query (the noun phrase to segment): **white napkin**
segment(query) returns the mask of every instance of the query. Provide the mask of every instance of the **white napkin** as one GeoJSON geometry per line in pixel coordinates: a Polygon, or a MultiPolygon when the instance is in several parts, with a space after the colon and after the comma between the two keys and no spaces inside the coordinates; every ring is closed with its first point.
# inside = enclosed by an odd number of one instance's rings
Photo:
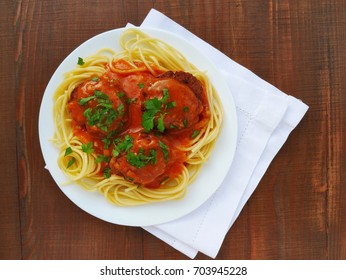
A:
{"type": "Polygon", "coordinates": [[[306,112],[308,108],[305,104],[293,97],[287,95],[232,60],[222,53],[175,22],[153,8],[140,26],[158,28],[172,32],[184,38],[208,55],[223,75],[232,93],[236,106],[238,118],[238,138],[236,151],[233,163],[223,183],[213,196],[195,211],[174,221],[159,225],[144,227],[144,229],[193,259],[199,251],[214,259],[221,246],[225,236],[258,184],[272,160],[284,143],[291,131],[295,128],[306,112]]]}

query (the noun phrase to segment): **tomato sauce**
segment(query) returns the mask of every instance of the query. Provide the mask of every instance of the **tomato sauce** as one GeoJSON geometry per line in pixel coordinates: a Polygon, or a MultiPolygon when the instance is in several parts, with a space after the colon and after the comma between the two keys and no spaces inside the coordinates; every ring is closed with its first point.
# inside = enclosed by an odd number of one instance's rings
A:
{"type": "Polygon", "coordinates": [[[117,60],[110,66],[106,65],[106,71],[101,77],[91,77],[80,84],[72,93],[68,104],[68,108],[72,121],[73,133],[85,144],[92,143],[93,152],[97,155],[97,163],[102,164],[102,171],[105,177],[115,174],[122,176],[127,180],[149,188],[158,188],[165,180],[179,176],[183,169],[186,159],[186,154],[181,149],[189,146],[194,137],[202,133],[210,117],[210,113],[203,84],[190,74],[183,72],[179,72],[179,80],[171,75],[166,77],[162,70],[153,68],[158,75],[153,76],[143,63],[137,63],[136,68],[123,60],[117,60]],[[203,89],[202,95],[195,90],[196,84],[203,89]]]}

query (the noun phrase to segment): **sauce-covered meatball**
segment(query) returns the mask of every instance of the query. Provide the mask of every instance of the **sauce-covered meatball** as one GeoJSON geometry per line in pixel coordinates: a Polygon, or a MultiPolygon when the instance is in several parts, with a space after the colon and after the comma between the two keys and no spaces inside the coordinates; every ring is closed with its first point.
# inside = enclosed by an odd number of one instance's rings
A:
{"type": "Polygon", "coordinates": [[[191,127],[199,121],[201,112],[203,111],[203,107],[201,101],[187,84],[181,82],[173,78],[159,78],[150,85],[147,89],[147,93],[146,100],[152,100],[156,98],[162,102],[162,106],[157,118],[162,118],[165,129],[171,130],[172,129],[182,129],[191,127]]]}
{"type": "Polygon", "coordinates": [[[79,125],[84,125],[87,131],[95,137],[102,138],[110,132],[115,130],[120,131],[122,128],[128,117],[127,112],[127,105],[124,101],[124,93],[116,85],[105,80],[100,80],[96,81],[88,81],[81,84],[72,92],[68,106],[72,119],[79,125]]]}
{"type": "Polygon", "coordinates": [[[165,172],[168,162],[168,153],[169,153],[167,145],[152,134],[142,133],[135,133],[133,134],[127,134],[123,137],[116,140],[114,149],[113,150],[113,157],[110,162],[110,167],[113,173],[120,175],[129,180],[148,187],[158,187],[160,183],[158,179],[165,172]]]}

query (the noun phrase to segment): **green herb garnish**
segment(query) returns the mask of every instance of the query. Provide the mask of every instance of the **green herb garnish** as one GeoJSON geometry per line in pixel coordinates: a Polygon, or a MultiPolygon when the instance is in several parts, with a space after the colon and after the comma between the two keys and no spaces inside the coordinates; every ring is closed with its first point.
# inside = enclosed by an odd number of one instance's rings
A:
{"type": "Polygon", "coordinates": [[[66,156],[72,153],[72,149],[73,148],[69,147],[67,148],[66,148],[64,156],[66,156]]]}
{"type": "MultiPolygon", "coordinates": [[[[69,148],[66,148],[64,155],[64,157],[65,157],[69,155],[73,152],[71,147],[67,147],[69,148]]],[[[69,161],[66,168],[68,169],[71,165],[72,166],[75,161],[75,159],[73,156],[69,161]]]]}
{"type": "Polygon", "coordinates": [[[123,98],[125,97],[125,93],[123,92],[119,92],[118,91],[117,96],[122,99],[123,98]]]}
{"type": "Polygon", "coordinates": [[[131,136],[127,135],[125,135],[124,140],[122,140],[119,138],[114,139],[113,141],[114,145],[114,149],[112,151],[112,155],[115,157],[119,156],[121,152],[128,152],[129,150],[133,145],[133,139],[131,136]]]}
{"type": "Polygon", "coordinates": [[[165,161],[169,160],[168,159],[169,154],[168,147],[166,144],[159,140],[159,146],[161,149],[161,150],[163,153],[165,161]]]}
{"type": "Polygon", "coordinates": [[[78,61],[77,64],[81,66],[85,64],[85,63],[83,59],[84,58],[78,57],[78,61]]]}
{"type": "Polygon", "coordinates": [[[94,90],[94,95],[83,98],[81,98],[78,102],[79,105],[84,106],[91,100],[96,100],[97,104],[95,108],[87,108],[83,113],[83,114],[87,120],[87,123],[91,126],[95,125],[100,129],[106,132],[115,119],[116,119],[120,116],[124,115],[124,105],[120,104],[117,109],[113,109],[112,102],[107,95],[102,92],[98,90],[94,90]]]}
{"type": "Polygon", "coordinates": [[[96,77],[93,77],[89,80],[96,82],[98,82],[100,80],[99,77],[95,76],[96,77]]]}
{"type": "Polygon", "coordinates": [[[86,144],[82,144],[81,149],[82,147],[82,151],[88,154],[90,154],[94,152],[93,146],[93,142],[89,142],[86,144]]]}
{"type": "Polygon", "coordinates": [[[104,178],[108,179],[109,177],[110,179],[111,173],[111,169],[108,167],[107,167],[103,170],[103,174],[104,178]]]}
{"type": "Polygon", "coordinates": [[[167,103],[166,108],[169,109],[174,108],[176,106],[176,102],[174,101],[167,103]]]}
{"type": "Polygon", "coordinates": [[[98,155],[96,159],[95,158],[95,163],[108,162],[110,161],[110,157],[108,157],[104,155],[100,155],[102,154],[98,155]]]}
{"type": "Polygon", "coordinates": [[[194,130],[191,136],[192,139],[196,138],[200,133],[200,131],[198,130],[194,130]]]}
{"type": "Polygon", "coordinates": [[[78,102],[79,105],[83,106],[85,105],[90,101],[96,98],[96,96],[92,95],[94,96],[90,96],[85,98],[81,98],[78,102]]]}
{"type": "Polygon", "coordinates": [[[134,98],[130,99],[132,98],[127,98],[126,101],[127,104],[129,104],[133,103],[137,101],[137,98],[134,98]]]}
{"type": "Polygon", "coordinates": [[[155,97],[144,102],[144,106],[146,110],[142,115],[142,125],[145,131],[147,132],[151,131],[154,127],[154,121],[156,117],[157,119],[157,124],[157,128],[160,132],[164,132],[165,128],[164,123],[164,117],[165,113],[162,112],[162,109],[170,109],[176,106],[176,102],[174,101],[168,102],[169,98],[169,92],[167,88],[163,88],[163,96],[160,100],[156,97],[155,97]],[[160,112],[160,116],[157,118],[157,115],[160,112]]]}
{"type": "Polygon", "coordinates": [[[75,161],[75,159],[73,156],[69,161],[67,165],[67,169],[73,165],[75,161]]]}
{"type": "Polygon", "coordinates": [[[167,88],[163,88],[163,98],[161,100],[163,104],[164,102],[164,104],[168,102],[169,96],[169,90],[167,88]]]}
{"type": "Polygon", "coordinates": [[[183,123],[184,128],[187,128],[188,124],[188,122],[186,118],[185,120],[184,118],[183,123]]]}
{"type": "Polygon", "coordinates": [[[119,115],[119,116],[123,116],[124,114],[124,105],[122,104],[120,104],[117,109],[117,111],[119,115]]]}
{"type": "Polygon", "coordinates": [[[160,132],[164,132],[165,128],[163,119],[164,115],[165,114],[161,114],[159,118],[158,119],[157,128],[160,132]]]}
{"type": "Polygon", "coordinates": [[[141,148],[137,154],[136,154],[132,152],[128,152],[126,158],[129,164],[137,168],[141,168],[145,166],[149,163],[153,165],[156,164],[156,151],[155,149],[151,149],[149,155],[145,155],[144,152],[145,151],[141,148]]]}
{"type": "Polygon", "coordinates": [[[142,125],[145,131],[147,132],[151,131],[154,127],[154,121],[156,113],[160,111],[152,110],[148,110],[150,111],[145,111],[142,115],[142,125]]]}

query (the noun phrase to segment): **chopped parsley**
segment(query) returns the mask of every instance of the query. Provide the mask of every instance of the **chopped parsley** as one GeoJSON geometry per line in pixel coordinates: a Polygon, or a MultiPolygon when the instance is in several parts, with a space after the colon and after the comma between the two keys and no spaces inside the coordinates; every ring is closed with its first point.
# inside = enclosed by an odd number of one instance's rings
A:
{"type": "Polygon", "coordinates": [[[102,92],[98,90],[94,90],[94,95],[89,96],[84,98],[81,98],[78,102],[79,105],[83,106],[87,104],[90,101],[94,99],[97,99],[97,102],[100,104],[104,105],[108,104],[107,105],[111,104],[111,101],[107,95],[102,92]]]}
{"type": "Polygon", "coordinates": [[[83,98],[81,98],[78,102],[79,105],[83,106],[87,105],[88,102],[92,100],[96,100],[97,104],[95,108],[90,108],[90,107],[85,110],[83,114],[87,120],[88,125],[92,126],[96,125],[100,129],[107,132],[109,128],[113,121],[119,117],[124,115],[124,104],[120,104],[116,109],[113,108],[112,103],[108,96],[99,90],[95,90],[93,95],[83,98]]]}
{"type": "Polygon", "coordinates": [[[104,138],[101,140],[104,144],[104,149],[108,149],[111,143],[112,143],[112,139],[114,135],[118,133],[118,131],[117,130],[113,130],[107,134],[106,138],[104,138]]]}
{"type": "Polygon", "coordinates": [[[100,156],[99,154],[95,160],[95,163],[108,162],[110,161],[110,157],[103,155],[100,154],[100,156]]]}
{"type": "Polygon", "coordinates": [[[164,115],[165,114],[161,114],[159,118],[158,119],[157,127],[160,132],[164,132],[165,128],[163,119],[164,115]]]}
{"type": "Polygon", "coordinates": [[[85,105],[90,101],[96,98],[96,96],[92,95],[94,96],[90,96],[85,98],[81,98],[78,102],[79,105],[83,106],[85,105]]]}
{"type": "Polygon", "coordinates": [[[168,159],[169,154],[168,147],[166,144],[159,140],[159,145],[161,149],[161,150],[163,153],[165,161],[169,160],[168,159]]]}
{"type": "Polygon", "coordinates": [[[89,80],[96,82],[98,82],[100,80],[99,77],[95,76],[96,77],[93,77],[89,80]]]}
{"type": "Polygon", "coordinates": [[[168,102],[169,96],[169,90],[167,88],[163,88],[163,98],[161,100],[163,104],[164,102],[164,104],[168,102]]]}
{"type": "Polygon", "coordinates": [[[145,166],[150,163],[151,165],[155,165],[157,160],[156,157],[156,151],[155,149],[151,149],[148,156],[144,154],[144,150],[145,149],[141,148],[138,153],[128,152],[126,158],[128,163],[133,166],[137,168],[141,168],[145,166]]]}
{"type": "Polygon", "coordinates": [[[78,57],[78,61],[77,64],[81,66],[85,64],[85,63],[83,59],[84,58],[78,57]]]}
{"type": "Polygon", "coordinates": [[[81,149],[82,147],[82,151],[88,154],[90,154],[94,152],[93,146],[93,142],[89,142],[86,144],[82,144],[81,149]]]}
{"type": "Polygon", "coordinates": [[[103,174],[104,178],[108,179],[109,177],[110,179],[111,173],[111,169],[108,167],[107,167],[103,170],[103,174]]]}
{"type": "Polygon", "coordinates": [[[119,92],[118,91],[117,96],[122,99],[123,98],[125,97],[125,93],[123,92],[119,92]]]}
{"type": "Polygon", "coordinates": [[[200,131],[198,130],[194,130],[191,136],[192,139],[196,138],[200,133],[200,131]]]}
{"type": "Polygon", "coordinates": [[[69,147],[67,148],[66,148],[64,156],[66,156],[72,153],[72,149],[73,148],[69,147]]]}
{"type": "Polygon", "coordinates": [[[184,128],[187,128],[188,124],[188,122],[186,118],[185,120],[184,118],[183,123],[184,128]]]}
{"type": "Polygon", "coordinates": [[[166,104],[166,108],[169,109],[174,108],[176,106],[176,102],[175,101],[171,101],[173,102],[170,102],[166,104]]]}
{"type": "Polygon", "coordinates": [[[130,99],[132,98],[127,98],[126,101],[127,104],[129,104],[133,103],[137,101],[137,98],[134,98],[130,99]]]}
{"type": "MultiPolygon", "coordinates": [[[[72,158],[68,161],[67,166],[66,168],[68,169],[70,167],[74,164],[75,160],[75,158],[74,157],[70,157],[72,158]]],[[[64,158],[65,157],[71,154],[72,153],[72,149],[73,148],[69,147],[67,148],[66,149],[64,154],[64,158]]]]}
{"type": "Polygon", "coordinates": [[[144,85],[141,81],[139,84],[138,82],[138,87],[141,89],[145,88],[144,87],[144,85]]]}
{"type": "Polygon", "coordinates": [[[69,161],[66,168],[68,169],[70,167],[74,164],[75,160],[75,159],[73,156],[69,161]]]}
{"type": "Polygon", "coordinates": [[[110,144],[111,144],[111,138],[107,136],[107,137],[101,140],[104,144],[104,149],[108,149],[110,144]]]}
{"type": "Polygon", "coordinates": [[[151,131],[154,127],[154,121],[156,113],[160,111],[152,110],[147,110],[149,111],[145,111],[142,115],[142,125],[145,131],[147,132],[151,131]]]}
{"type": "Polygon", "coordinates": [[[160,100],[156,97],[152,98],[154,99],[150,99],[144,102],[145,108],[149,111],[156,111],[156,113],[160,111],[161,110],[162,102],[163,104],[162,99],[160,100]]]}
{"type": "Polygon", "coordinates": [[[160,100],[156,97],[153,98],[145,101],[144,104],[145,109],[146,109],[142,115],[142,125],[145,131],[148,132],[154,129],[154,120],[157,119],[157,128],[160,132],[164,132],[165,128],[163,119],[165,114],[163,112],[162,114],[162,109],[170,109],[176,106],[176,102],[174,101],[168,102],[169,98],[169,92],[167,88],[163,88],[163,96],[160,100]],[[160,114],[161,115],[157,118],[157,115],[159,112],[160,114]]]}
{"type": "Polygon", "coordinates": [[[112,151],[112,155],[115,157],[119,156],[121,152],[128,152],[131,147],[132,149],[133,143],[133,139],[131,136],[127,135],[125,135],[124,140],[122,140],[119,138],[114,139],[113,141],[114,145],[114,149],[112,151]]]}
{"type": "Polygon", "coordinates": [[[116,109],[119,115],[119,116],[123,116],[124,114],[124,106],[125,105],[121,104],[116,108],[118,109],[116,109]]]}

